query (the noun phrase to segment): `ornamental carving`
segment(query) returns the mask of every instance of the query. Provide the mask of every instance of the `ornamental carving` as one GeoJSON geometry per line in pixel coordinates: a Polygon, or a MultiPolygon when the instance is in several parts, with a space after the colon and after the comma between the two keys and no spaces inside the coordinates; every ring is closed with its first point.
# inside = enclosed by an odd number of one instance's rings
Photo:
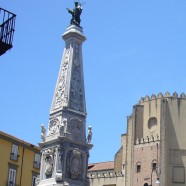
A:
{"type": "Polygon", "coordinates": [[[57,127],[58,129],[59,121],[57,118],[55,118],[51,120],[49,126],[49,130],[50,134],[52,134],[56,133],[57,127]]]}
{"type": "Polygon", "coordinates": [[[53,149],[46,149],[44,152],[44,169],[45,175],[47,179],[52,177],[53,172],[54,168],[54,154],[55,150],[53,149]]]}
{"type": "Polygon", "coordinates": [[[71,108],[78,111],[83,111],[82,104],[82,94],[83,96],[82,84],[81,75],[80,64],[79,45],[76,44],[74,47],[74,53],[73,64],[72,73],[71,84],[70,101],[70,108],[71,108]]]}
{"type": "Polygon", "coordinates": [[[68,94],[67,90],[65,90],[67,79],[68,68],[69,64],[70,56],[70,43],[67,47],[65,55],[63,62],[62,67],[59,78],[56,91],[54,101],[53,109],[55,110],[61,108],[64,102],[64,106],[66,102],[67,105],[68,99],[68,94]]]}
{"type": "Polygon", "coordinates": [[[78,149],[74,149],[71,153],[70,160],[70,175],[71,179],[78,179],[78,177],[81,173],[81,167],[82,163],[81,158],[82,154],[81,153],[78,149]]]}
{"type": "Polygon", "coordinates": [[[70,121],[68,128],[69,128],[69,132],[76,138],[81,136],[82,126],[82,120],[80,118],[74,117],[75,118],[71,118],[70,121]]]}

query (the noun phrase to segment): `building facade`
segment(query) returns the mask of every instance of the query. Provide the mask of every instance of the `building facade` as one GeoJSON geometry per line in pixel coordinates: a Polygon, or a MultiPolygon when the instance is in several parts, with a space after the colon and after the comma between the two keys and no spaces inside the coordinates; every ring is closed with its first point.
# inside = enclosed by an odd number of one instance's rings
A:
{"type": "MultiPolygon", "coordinates": [[[[186,97],[183,92],[179,97],[176,92],[172,95],[167,92],[164,96],[161,92],[157,95],[147,96],[141,99],[138,104],[134,105],[133,110],[131,115],[127,117],[127,133],[121,135],[121,147],[115,155],[114,162],[114,166],[113,171],[116,173],[123,173],[122,185],[131,186],[153,186],[157,185],[164,186],[180,186],[186,185],[186,174],[185,170],[186,166],[186,137],[185,133],[186,129],[186,97]]],[[[101,177],[96,181],[91,181],[91,186],[104,185],[114,185],[119,186],[120,184],[116,180],[112,179],[109,176],[105,178],[101,177]],[[103,182],[106,178],[108,180],[103,182]],[[96,184],[96,182],[100,183],[102,184],[96,184]]],[[[89,179],[95,179],[90,174],[89,179]]],[[[98,169],[93,171],[97,171],[97,173],[102,172],[98,169]]],[[[91,168],[88,172],[91,173],[91,168]]]]}
{"type": "Polygon", "coordinates": [[[39,175],[40,163],[40,148],[33,145],[1,131],[0,132],[0,150],[1,154],[0,159],[0,169],[1,167],[0,176],[0,186],[35,186],[35,181],[38,175],[39,175]]]}
{"type": "Polygon", "coordinates": [[[114,161],[110,161],[112,162],[104,162],[92,164],[89,165],[88,174],[89,179],[90,183],[90,185],[95,186],[123,186],[124,182],[124,174],[121,172],[116,172],[115,168],[114,167],[114,161]]]}

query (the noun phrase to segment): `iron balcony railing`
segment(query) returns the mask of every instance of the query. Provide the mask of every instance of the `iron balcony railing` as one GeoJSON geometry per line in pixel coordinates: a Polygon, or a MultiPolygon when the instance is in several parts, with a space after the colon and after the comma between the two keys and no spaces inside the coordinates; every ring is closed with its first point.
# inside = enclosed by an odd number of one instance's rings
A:
{"type": "Polygon", "coordinates": [[[7,50],[11,49],[12,47],[13,38],[15,29],[15,21],[16,15],[2,8],[0,8],[0,55],[4,54],[7,50]]]}

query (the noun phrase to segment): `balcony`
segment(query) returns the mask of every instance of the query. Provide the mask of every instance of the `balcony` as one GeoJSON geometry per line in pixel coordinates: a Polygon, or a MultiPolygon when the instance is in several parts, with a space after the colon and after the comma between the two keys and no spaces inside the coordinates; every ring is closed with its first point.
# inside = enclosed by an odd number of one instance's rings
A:
{"type": "Polygon", "coordinates": [[[4,54],[5,52],[13,47],[12,42],[13,42],[13,38],[15,29],[15,21],[16,15],[2,8],[0,8],[0,56],[4,54]]]}

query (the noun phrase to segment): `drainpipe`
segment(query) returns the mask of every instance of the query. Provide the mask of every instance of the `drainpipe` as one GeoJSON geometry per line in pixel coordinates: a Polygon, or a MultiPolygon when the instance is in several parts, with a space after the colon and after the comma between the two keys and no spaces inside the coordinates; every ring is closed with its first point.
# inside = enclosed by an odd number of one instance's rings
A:
{"type": "Polygon", "coordinates": [[[23,168],[24,154],[24,150],[25,150],[23,146],[22,157],[21,168],[20,181],[20,186],[22,185],[22,176],[23,168]]]}

